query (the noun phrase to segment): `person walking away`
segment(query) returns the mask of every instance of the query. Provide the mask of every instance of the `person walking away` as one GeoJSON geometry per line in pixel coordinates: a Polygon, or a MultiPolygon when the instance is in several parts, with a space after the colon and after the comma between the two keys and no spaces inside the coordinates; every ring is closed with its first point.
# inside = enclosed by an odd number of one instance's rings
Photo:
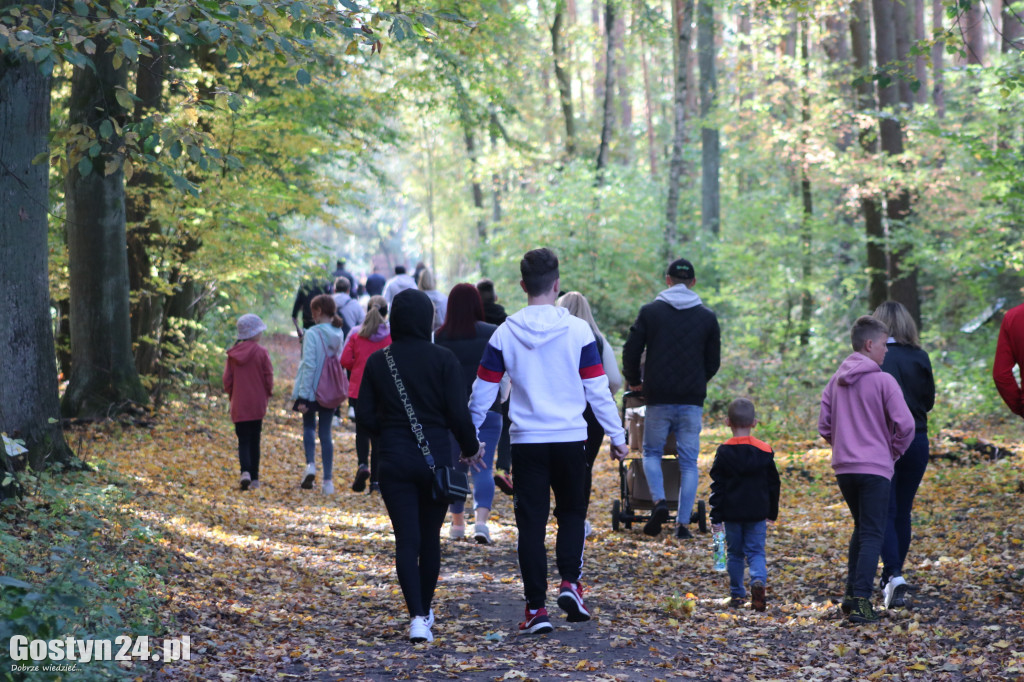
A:
{"type": "MultiPolygon", "coordinates": [[[[587,323],[595,337],[604,370],[609,382],[609,389],[613,397],[622,388],[622,380],[611,345],[597,327],[588,301],[581,292],[571,291],[561,296],[558,300],[557,305],[566,309],[573,315],[583,320],[587,323]]],[[[592,485],[592,470],[604,439],[605,433],[588,402],[583,416],[587,424],[587,438],[585,443],[588,465],[586,476],[586,500],[589,509],[592,485]]],[[[586,535],[590,535],[590,525],[588,520],[585,525],[586,535]]]]}
{"type": "Polygon", "coordinates": [[[440,533],[448,503],[434,499],[434,476],[415,433],[420,433],[436,467],[452,466],[456,455],[449,434],[453,434],[464,466],[479,466],[480,448],[467,406],[465,383],[457,358],[446,348],[430,343],[434,305],[422,291],[408,290],[396,295],[391,315],[393,342],[389,347],[374,352],[367,360],[356,410],[357,423],[379,437],[379,488],[394,530],[396,571],[410,618],[409,639],[414,642],[433,641],[431,629],[435,621],[432,601],[440,570],[440,533]]]}
{"type": "Polygon", "coordinates": [[[424,267],[419,273],[416,280],[419,289],[425,293],[430,299],[434,306],[435,312],[433,324],[433,330],[435,332],[444,324],[448,302],[448,298],[443,294],[436,290],[436,285],[434,276],[430,268],[424,267]]]}
{"type": "Polygon", "coordinates": [[[586,423],[582,416],[588,401],[612,442],[612,455],[620,460],[626,456],[625,434],[609,389],[593,333],[586,323],[554,305],[559,289],[559,261],[553,251],[543,247],[526,253],[520,264],[521,286],[527,295],[527,306],[507,319],[490,337],[475,379],[469,404],[475,426],[480,429],[499,392],[499,382],[507,371],[513,386],[510,402],[512,463],[515,476],[514,508],[519,537],[517,550],[526,601],[525,618],[519,627],[520,633],[544,633],[553,630],[546,610],[547,558],[544,543],[552,490],[557,520],[556,561],[561,580],[557,602],[572,623],[590,619],[583,597],[581,580],[585,522],[586,423]]]}
{"type": "Polygon", "coordinates": [[[337,292],[337,280],[340,278],[345,278],[350,284],[348,291],[355,292],[357,287],[357,281],[354,275],[346,269],[346,263],[345,259],[340,259],[336,261],[336,267],[332,274],[332,280],[335,284],[335,292],[337,292]]]}
{"type": "MultiPolygon", "coordinates": [[[[452,351],[459,362],[467,395],[471,390],[481,360],[488,341],[498,327],[483,322],[483,306],[478,291],[472,284],[461,283],[454,286],[448,297],[447,314],[444,325],[435,333],[435,343],[452,351]]],[[[484,445],[482,464],[472,471],[474,512],[475,518],[473,539],[480,544],[492,544],[488,521],[494,498],[495,486],[492,469],[494,455],[502,428],[502,418],[497,401],[487,412],[479,431],[479,439],[484,445]]],[[[464,537],[466,529],[464,503],[457,502],[448,506],[452,517],[449,535],[453,540],[464,537]]]]}
{"type": "MultiPolygon", "coordinates": [[[[349,406],[356,410],[366,362],[372,353],[390,344],[392,339],[389,325],[387,321],[388,306],[382,296],[373,296],[368,300],[366,315],[362,324],[352,329],[347,338],[341,357],[342,366],[350,371],[349,392],[349,406]]],[[[364,492],[368,480],[372,481],[371,492],[376,489],[376,457],[370,455],[376,448],[370,433],[365,427],[361,427],[357,419],[356,424],[356,437],[357,471],[351,487],[354,492],[364,492]]]]}
{"type": "Polygon", "coordinates": [[[503,323],[507,317],[505,309],[498,302],[498,297],[495,291],[494,282],[488,278],[484,278],[479,281],[476,286],[481,296],[483,302],[484,316],[484,321],[490,324],[499,325],[503,323]]]}
{"type": "Polygon", "coordinates": [[[1014,367],[1024,366],[1024,304],[1012,308],[1005,314],[1000,326],[993,366],[993,379],[998,392],[1009,409],[1017,416],[1024,417],[1024,392],[1013,373],[1014,367]]]}
{"type": "Polygon", "coordinates": [[[394,268],[395,275],[387,281],[383,293],[386,302],[390,306],[395,296],[400,292],[404,290],[417,288],[415,279],[408,274],[404,265],[399,265],[394,268]]]}
{"type": "Polygon", "coordinates": [[[293,305],[291,317],[298,331],[298,317],[301,312],[302,330],[299,334],[300,340],[304,331],[312,327],[315,323],[311,310],[311,302],[317,296],[323,294],[329,294],[331,289],[331,282],[316,276],[312,276],[300,284],[293,305]]]}
{"type": "Polygon", "coordinates": [[[259,316],[249,313],[241,316],[236,323],[237,341],[227,352],[226,366],[222,378],[223,388],[230,400],[230,413],[238,441],[238,455],[240,467],[240,489],[244,491],[261,487],[259,473],[262,421],[266,414],[269,399],[273,390],[273,367],[267,350],[260,345],[262,334],[267,328],[259,316]]]}
{"type": "Polygon", "coordinates": [[[346,336],[355,327],[361,325],[365,317],[365,312],[360,304],[351,294],[350,284],[348,278],[340,277],[335,280],[334,288],[335,292],[333,296],[338,314],[343,320],[343,330],[346,336]]]}
{"type": "Polygon", "coordinates": [[[927,416],[935,402],[935,383],[929,356],[921,347],[916,324],[906,307],[896,301],[887,301],[874,310],[873,317],[888,327],[887,351],[881,367],[883,371],[893,376],[899,385],[914,421],[914,437],[904,453],[895,463],[891,481],[888,513],[881,554],[883,565],[881,577],[884,608],[899,608],[905,606],[907,584],[903,576],[903,568],[912,538],[911,517],[914,500],[929,461],[929,443],[927,429],[927,416]]]}
{"type": "Polygon", "coordinates": [[[334,408],[319,405],[316,400],[316,393],[325,362],[337,362],[343,344],[342,319],[337,315],[333,298],[326,293],[314,298],[311,303],[311,313],[316,324],[305,333],[303,338],[302,359],[298,369],[292,394],[294,409],[303,415],[303,442],[306,466],[300,487],[311,490],[316,477],[315,455],[317,435],[320,442],[323,471],[322,493],[331,496],[334,492],[332,475],[333,467],[333,447],[331,430],[334,408]]]}
{"type": "Polygon", "coordinates": [[[364,288],[367,295],[371,297],[373,296],[382,295],[387,281],[384,276],[375,270],[371,274],[367,276],[364,288]]]}
{"type": "Polygon", "coordinates": [[[644,527],[644,534],[658,536],[669,515],[665,494],[661,460],[668,434],[675,431],[680,473],[676,536],[680,540],[694,537],[688,528],[699,482],[698,461],[703,409],[708,384],[718,371],[720,364],[720,329],[716,316],[693,290],[697,282],[694,267],[690,261],[681,258],[669,264],[665,278],[666,287],[653,302],[642,307],[631,329],[623,350],[623,375],[631,390],[642,392],[646,404],[643,445],[643,468],[654,506],[649,520],[644,527]],[[646,363],[641,371],[641,360],[646,350],[646,363]]]}
{"type": "Polygon", "coordinates": [[[818,427],[819,434],[832,446],[832,465],[840,491],[851,513],[855,525],[849,543],[845,596],[841,607],[852,623],[873,623],[879,620],[872,607],[871,597],[889,509],[889,489],[895,463],[914,439],[914,420],[896,380],[880,369],[887,351],[888,327],[871,316],[860,316],[851,328],[851,344],[854,352],[844,360],[822,393],[818,427]]]}
{"type": "Polygon", "coordinates": [[[735,608],[743,605],[746,595],[744,584],[744,563],[749,568],[751,605],[754,610],[764,612],[766,607],[767,566],[765,548],[768,522],[777,520],[780,492],[780,480],[771,446],[750,435],[757,422],[755,408],[750,400],[738,397],[729,404],[726,422],[734,436],[718,447],[711,471],[710,518],[715,532],[724,527],[728,554],[727,565],[730,588],[729,606],[735,608]]]}

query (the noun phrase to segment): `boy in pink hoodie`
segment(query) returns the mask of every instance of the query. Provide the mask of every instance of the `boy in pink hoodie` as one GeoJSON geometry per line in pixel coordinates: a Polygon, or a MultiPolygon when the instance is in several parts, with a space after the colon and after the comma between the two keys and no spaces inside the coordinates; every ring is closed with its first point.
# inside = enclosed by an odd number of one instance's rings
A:
{"type": "Polygon", "coordinates": [[[874,623],[879,619],[872,609],[871,598],[888,513],[889,487],[896,461],[913,440],[915,430],[914,421],[897,381],[880,368],[887,349],[888,328],[870,315],[856,319],[851,331],[851,341],[854,352],[845,359],[822,393],[818,430],[822,437],[832,445],[832,465],[841,492],[855,522],[849,545],[847,579],[842,609],[852,623],[874,623]]]}

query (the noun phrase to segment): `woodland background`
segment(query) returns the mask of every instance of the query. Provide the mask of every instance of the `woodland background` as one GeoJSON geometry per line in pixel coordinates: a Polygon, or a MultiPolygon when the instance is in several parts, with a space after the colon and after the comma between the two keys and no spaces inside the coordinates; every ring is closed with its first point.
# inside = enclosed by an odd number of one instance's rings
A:
{"type": "MultiPolygon", "coordinates": [[[[5,460],[4,573],[25,584],[26,565],[57,586],[61,561],[16,562],[33,536],[42,557],[54,546],[49,533],[84,532],[64,526],[68,503],[65,469],[126,456],[122,430],[186,420],[193,410],[211,410],[228,430],[222,402],[212,401],[238,314],[256,312],[282,333],[299,280],[328,271],[339,256],[358,274],[424,261],[438,273],[440,288],[491,276],[508,310],[519,308],[518,259],[529,247],[551,245],[562,259],[563,289],[586,293],[602,330],[617,346],[640,306],[659,291],[666,262],[682,255],[696,263],[700,296],[718,313],[723,329],[723,369],[710,387],[708,421],[736,394],[750,395],[760,407],[760,437],[785,444],[796,458],[812,452],[819,391],[846,350],[847,325],[888,297],[904,302],[918,318],[939,386],[932,435],[983,453],[1014,453],[1000,482],[1013,491],[1021,426],[1002,406],[989,377],[1000,312],[1021,302],[1024,204],[1024,2],[968,0],[772,1],[650,0],[406,3],[239,0],[0,2],[0,340],[0,430],[28,452],[5,460]]],[[[124,505],[103,478],[96,521],[110,533],[112,508],[127,514],[119,534],[155,512],[124,505]]],[[[34,618],[32,591],[12,584],[2,604],[19,617],[34,618]]],[[[142,491],[152,482],[129,456],[115,489],[142,491]]],[[[123,591],[144,589],[145,577],[117,571],[123,591]]],[[[99,597],[84,611],[104,620],[99,597]]],[[[175,448],[167,461],[189,460],[175,448]]]]}

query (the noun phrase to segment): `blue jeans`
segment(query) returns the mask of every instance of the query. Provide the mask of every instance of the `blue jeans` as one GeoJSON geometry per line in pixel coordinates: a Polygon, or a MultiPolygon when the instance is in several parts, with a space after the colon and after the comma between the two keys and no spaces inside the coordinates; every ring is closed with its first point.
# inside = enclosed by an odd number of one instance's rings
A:
{"type": "Polygon", "coordinates": [[[323,469],[323,481],[332,480],[333,454],[333,447],[331,429],[334,409],[324,408],[313,402],[310,409],[303,414],[303,441],[306,463],[313,464],[315,460],[316,442],[317,434],[320,440],[323,469]],[[317,419],[319,419],[319,428],[317,428],[317,419]]]}
{"type": "Polygon", "coordinates": [[[871,598],[888,514],[890,481],[883,476],[870,474],[838,474],[836,478],[841,492],[854,520],[854,529],[849,542],[846,592],[856,597],[871,598]]]}
{"type": "Polygon", "coordinates": [[[699,452],[699,436],[702,425],[702,406],[661,404],[647,406],[644,423],[643,456],[643,465],[652,501],[666,500],[661,464],[665,444],[670,431],[675,431],[680,474],[677,521],[682,525],[687,525],[695,502],[698,483],[698,473],[697,460],[699,452]]]}
{"type": "Polygon", "coordinates": [[[905,453],[896,461],[891,482],[887,523],[881,553],[883,565],[882,574],[883,585],[891,576],[900,576],[911,543],[911,514],[913,502],[929,461],[929,444],[926,430],[919,430],[905,453]]]}
{"type": "MultiPolygon", "coordinates": [[[[475,470],[470,472],[473,482],[473,489],[474,509],[481,508],[492,509],[495,487],[492,466],[495,453],[501,433],[503,419],[500,412],[488,411],[478,433],[480,439],[485,445],[482,470],[475,470]]],[[[465,502],[458,502],[449,505],[449,511],[453,513],[464,513],[465,502]]],[[[452,449],[453,459],[457,457],[459,446],[452,436],[452,449]]],[[[460,462],[456,462],[455,467],[462,471],[467,471],[468,467],[460,462]]]]}
{"type": "Polygon", "coordinates": [[[728,555],[727,568],[730,580],[730,596],[734,597],[745,598],[744,579],[745,560],[749,567],[750,583],[757,581],[767,585],[767,574],[765,550],[767,521],[763,520],[756,522],[724,522],[728,555]]]}

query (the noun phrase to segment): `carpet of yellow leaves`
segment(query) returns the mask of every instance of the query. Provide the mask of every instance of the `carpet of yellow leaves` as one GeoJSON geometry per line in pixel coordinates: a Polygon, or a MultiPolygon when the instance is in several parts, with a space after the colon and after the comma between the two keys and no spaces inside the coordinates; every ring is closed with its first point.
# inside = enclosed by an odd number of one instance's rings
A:
{"type": "MultiPolygon", "coordinates": [[[[767,613],[726,608],[727,576],[713,571],[709,534],[690,541],[645,537],[637,526],[614,533],[610,527],[610,505],[618,496],[618,467],[602,456],[596,469],[590,520],[596,530],[587,543],[584,581],[594,621],[570,626],[553,610],[554,634],[534,638],[515,635],[522,608],[510,498],[497,494],[490,547],[444,538],[442,579],[435,601],[435,643],[413,646],[405,640],[408,621],[394,572],[391,527],[378,495],[352,493],[347,487],[356,468],[352,431],[335,428],[337,494],[331,497],[298,487],[303,465],[300,420],[287,409],[286,363],[275,357],[280,382],[264,427],[262,489],[240,493],[234,435],[223,396],[195,395],[186,403],[171,405],[149,429],[125,429],[115,438],[98,429],[88,431],[89,449],[113,464],[136,492],[126,508],[156,531],[175,568],[166,579],[161,612],[169,634],[192,636],[192,661],[138,670],[141,678],[159,680],[379,680],[404,679],[538,680],[773,679],[912,679],[945,680],[1018,679],[1024,676],[1024,631],[1022,627],[1024,456],[1018,448],[994,463],[953,441],[932,438],[939,455],[929,468],[917,501],[914,540],[905,574],[913,588],[911,609],[884,613],[878,626],[849,627],[839,615],[850,521],[829,469],[829,451],[807,433],[774,444],[783,481],[780,517],[768,536],[769,589],[767,613]]],[[[700,497],[707,498],[707,471],[716,443],[727,437],[723,427],[708,423],[703,435],[700,497]]],[[[548,554],[553,558],[553,521],[548,554]]]]}

